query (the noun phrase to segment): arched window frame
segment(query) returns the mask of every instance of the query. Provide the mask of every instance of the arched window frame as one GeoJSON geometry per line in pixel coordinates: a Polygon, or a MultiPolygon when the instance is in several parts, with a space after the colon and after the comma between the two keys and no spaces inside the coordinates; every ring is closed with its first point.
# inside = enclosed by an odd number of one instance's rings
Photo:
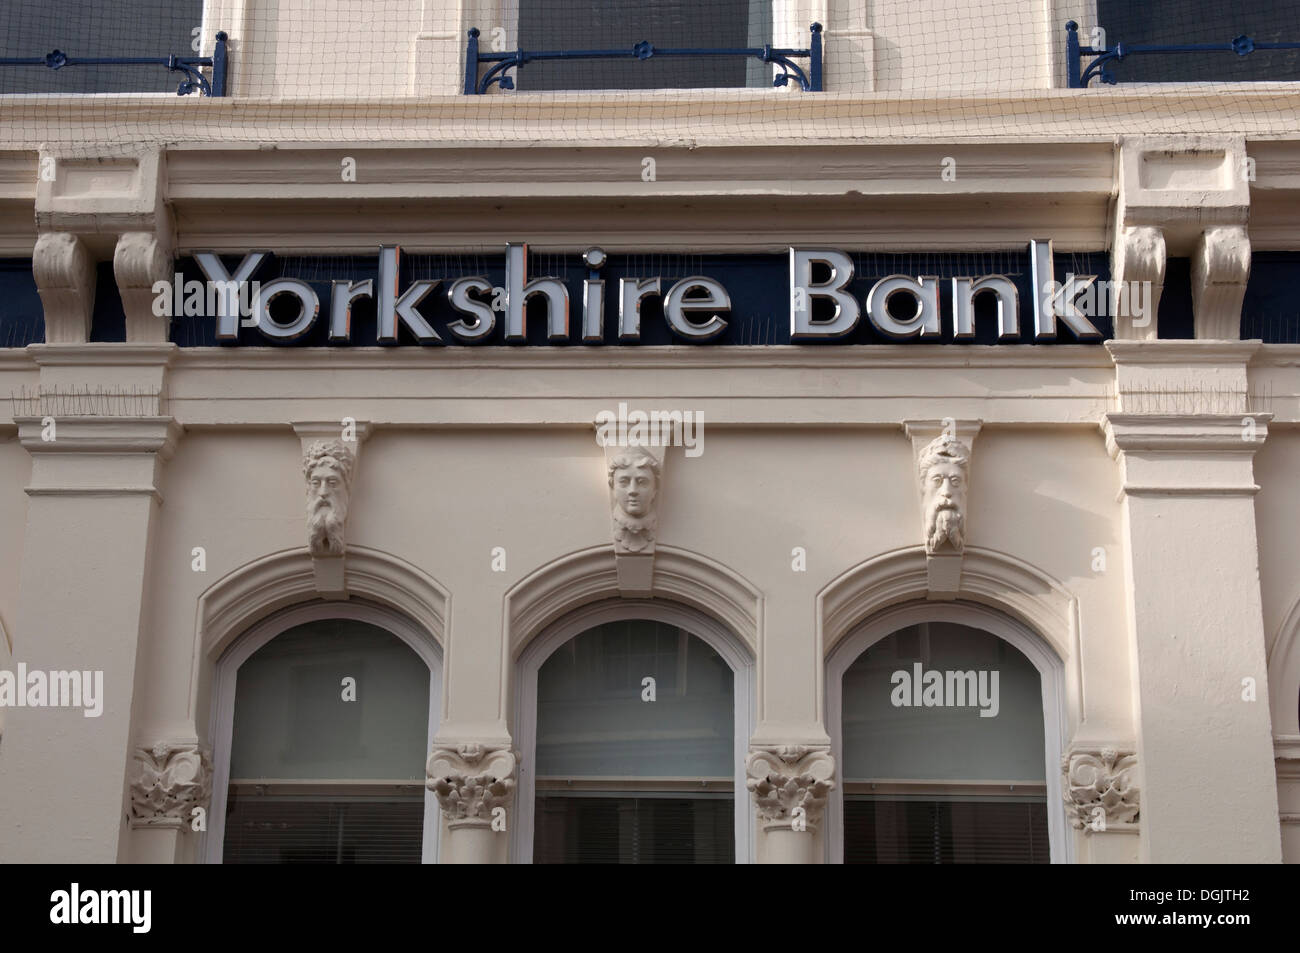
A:
{"type": "MultiPolygon", "coordinates": [[[[978,605],[958,602],[946,605],[908,604],[876,615],[856,627],[835,645],[826,662],[826,721],[839,778],[843,781],[843,675],[866,649],[907,626],[928,622],[948,622],[977,628],[1003,639],[1022,653],[1040,673],[1043,706],[1045,777],[1049,846],[1051,863],[1073,863],[1074,843],[1068,827],[1062,793],[1061,756],[1067,743],[1063,663],[1043,639],[1014,619],[978,605]]],[[[844,783],[838,783],[828,799],[826,826],[826,850],[829,863],[844,863],[844,783]]]]}
{"type": "Polygon", "coordinates": [[[735,818],[735,863],[741,864],[753,862],[756,819],[753,801],[746,787],[745,759],[755,724],[756,664],[741,640],[713,618],[685,606],[653,600],[620,599],[588,606],[564,617],[530,642],[518,658],[515,697],[515,737],[522,756],[516,798],[516,818],[511,839],[511,863],[532,863],[534,831],[538,672],[547,659],[560,647],[587,630],[606,623],[642,619],[677,626],[702,639],[728,664],[734,674],[733,769],[735,818]]]}
{"type": "MultiPolygon", "coordinates": [[[[287,609],[261,620],[236,639],[222,655],[215,668],[212,695],[212,709],[209,724],[213,726],[213,787],[207,830],[202,837],[198,854],[204,863],[222,864],[225,819],[233,734],[233,721],[238,670],[255,652],[289,629],[310,622],[347,619],[375,625],[394,635],[415,652],[430,670],[430,692],[426,752],[430,750],[442,709],[442,651],[433,637],[404,615],[382,606],[351,600],[312,603],[287,609]]],[[[437,863],[441,822],[439,806],[433,793],[425,786],[422,856],[422,863],[437,863]]]]}

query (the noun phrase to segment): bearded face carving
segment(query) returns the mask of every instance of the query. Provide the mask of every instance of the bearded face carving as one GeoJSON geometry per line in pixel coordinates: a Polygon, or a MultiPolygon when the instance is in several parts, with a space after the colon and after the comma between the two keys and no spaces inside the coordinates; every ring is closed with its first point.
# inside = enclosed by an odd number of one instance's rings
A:
{"type": "Polygon", "coordinates": [[[918,468],[922,491],[925,545],[927,554],[934,555],[944,552],[959,553],[963,551],[969,463],[969,451],[957,438],[949,434],[943,434],[927,445],[920,454],[918,468]]]}
{"type": "Polygon", "coordinates": [[[310,446],[304,455],[303,470],[307,486],[307,514],[308,544],[312,557],[341,556],[345,550],[344,528],[348,512],[352,476],[355,462],[355,454],[339,441],[317,441],[310,446]]]}
{"type": "Polygon", "coordinates": [[[619,454],[609,462],[608,470],[612,501],[612,517],[616,552],[637,553],[653,548],[657,519],[655,507],[661,481],[662,467],[658,460],[644,450],[633,449],[619,454]]]}

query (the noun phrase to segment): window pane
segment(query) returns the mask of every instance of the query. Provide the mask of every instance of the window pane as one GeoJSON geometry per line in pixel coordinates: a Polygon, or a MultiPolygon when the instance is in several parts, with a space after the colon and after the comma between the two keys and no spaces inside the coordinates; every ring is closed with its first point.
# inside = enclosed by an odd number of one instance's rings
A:
{"type": "MultiPolygon", "coordinates": [[[[1140,4],[1127,0],[1098,0],[1098,21],[1106,32],[1106,46],[1112,48],[1120,42],[1130,45],[1225,44],[1244,34],[1259,42],[1300,42],[1300,10],[1294,2],[1277,0],[1235,0],[1230,4],[1211,0],[1146,0],[1140,4]]],[[[1300,50],[1258,51],[1243,57],[1231,52],[1192,54],[1136,54],[1110,66],[1119,82],[1300,81],[1300,50]]],[[[1083,45],[1093,45],[1089,36],[1080,34],[1083,45]]]]}
{"type": "Polygon", "coordinates": [[[1043,718],[1040,674],[1022,653],[1000,638],[969,626],[937,622],[903,628],[865,651],[846,672],[843,683],[843,734],[844,776],[847,781],[891,779],[919,780],[1040,781],[1045,780],[1043,718]],[[925,695],[925,684],[932,671],[943,674],[943,693],[925,695]],[[921,667],[920,687],[916,683],[917,665],[921,667]],[[927,704],[934,701],[963,704],[927,704]]]}
{"type": "Polygon", "coordinates": [[[589,629],[556,650],[538,670],[534,863],[734,863],[735,673],[706,642],[676,626],[645,620],[624,620],[589,629]]]}
{"type": "Polygon", "coordinates": [[[274,779],[423,780],[429,724],[429,669],[416,653],[394,635],[374,625],[351,620],[316,621],[291,628],[254,653],[238,670],[230,777],[234,779],[274,779]],[[355,679],[355,700],[344,700],[344,679],[355,679]]]}
{"type": "Polygon", "coordinates": [[[226,822],[223,858],[224,863],[361,863],[421,863],[424,799],[422,792],[375,797],[263,796],[247,786],[230,790],[226,822]]]}
{"type": "MultiPolygon", "coordinates": [[[[519,7],[519,46],[526,51],[630,49],[643,40],[659,48],[757,48],[771,42],[771,0],[616,0],[593,3],[570,0],[521,0],[519,7]]],[[[773,68],[749,57],[668,57],[639,60],[628,58],[530,62],[514,71],[519,90],[625,89],[771,86],[773,68]]]]}
{"type": "Polygon", "coordinates": [[[536,807],[534,863],[679,864],[734,863],[734,805],[733,798],[610,797],[538,796],[536,807]]]}
{"type": "Polygon", "coordinates": [[[734,774],[734,674],[725,661],[704,641],[674,626],[643,619],[608,623],[581,634],[556,650],[538,670],[537,759],[538,777],[732,778],[734,774]],[[647,676],[654,679],[655,701],[642,701],[647,676]]]}
{"type": "Polygon", "coordinates": [[[962,863],[1048,863],[1050,859],[1045,800],[997,801],[912,800],[862,797],[845,797],[845,862],[919,864],[962,863]]]}
{"type": "Polygon", "coordinates": [[[317,621],[290,628],[254,653],[237,672],[231,763],[222,858],[227,863],[339,863],[420,862],[423,848],[424,768],[428,744],[430,672],[421,658],[396,636],[375,625],[342,619],[317,621]]]}
{"type": "MultiPolygon", "coordinates": [[[[203,0],[76,0],[5,0],[0,7],[0,57],[41,57],[58,48],[70,57],[199,57],[192,47],[192,31],[202,26],[203,0]]],[[[57,71],[41,66],[0,66],[0,93],[77,93],[154,92],[175,94],[178,84],[187,77],[181,72],[171,72],[161,65],[67,66],[57,71]]]]}

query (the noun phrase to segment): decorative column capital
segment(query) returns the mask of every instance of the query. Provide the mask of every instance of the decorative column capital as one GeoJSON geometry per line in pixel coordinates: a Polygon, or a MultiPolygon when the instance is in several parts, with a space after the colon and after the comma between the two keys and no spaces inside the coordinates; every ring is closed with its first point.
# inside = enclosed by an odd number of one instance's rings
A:
{"type": "Polygon", "coordinates": [[[509,806],[516,786],[518,754],[507,745],[486,745],[477,742],[435,747],[430,754],[426,764],[426,785],[435,795],[444,814],[453,825],[487,827],[492,823],[494,809],[509,806]]]}
{"type": "Polygon", "coordinates": [[[207,809],[211,795],[212,766],[209,752],[196,742],[164,742],[145,748],[137,748],[134,754],[133,775],[130,787],[132,828],[160,827],[190,831],[194,808],[207,809]]]}
{"type": "Polygon", "coordinates": [[[1067,814],[1074,828],[1090,832],[1107,830],[1109,824],[1135,824],[1140,819],[1140,795],[1136,754],[1131,750],[1109,746],[1073,748],[1063,757],[1061,767],[1065,777],[1064,792],[1067,814]]]}
{"type": "Polygon", "coordinates": [[[746,760],[747,787],[754,799],[758,813],[767,828],[789,827],[794,830],[815,831],[822,820],[828,794],[834,787],[835,762],[827,747],[794,744],[790,745],[751,747],[746,760]]]}

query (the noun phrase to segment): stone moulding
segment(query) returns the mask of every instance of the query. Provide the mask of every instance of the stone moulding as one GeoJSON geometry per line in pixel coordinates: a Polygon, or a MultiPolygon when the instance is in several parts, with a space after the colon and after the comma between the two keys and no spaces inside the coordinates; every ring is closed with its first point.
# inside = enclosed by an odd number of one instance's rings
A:
{"type": "Polygon", "coordinates": [[[828,795],[834,787],[835,761],[827,748],[804,745],[752,747],[746,759],[747,788],[751,793],[760,819],[768,828],[789,826],[793,830],[816,831],[823,818],[828,795]],[[800,818],[795,812],[803,810],[802,820],[805,826],[798,826],[800,818]]]}
{"type": "Polygon", "coordinates": [[[1106,830],[1110,824],[1134,824],[1140,820],[1140,795],[1136,755],[1132,750],[1109,746],[1071,749],[1062,759],[1062,770],[1065,776],[1064,796],[1068,816],[1075,830],[1106,830]]]}
{"type": "Polygon", "coordinates": [[[508,807],[515,791],[518,754],[508,746],[467,743],[453,746],[440,746],[433,749],[426,763],[426,786],[435,794],[444,815],[454,824],[458,822],[473,826],[486,826],[492,823],[494,810],[499,807],[508,807]]]}
{"type": "Polygon", "coordinates": [[[151,748],[140,748],[135,751],[134,774],[130,787],[132,828],[167,827],[184,831],[192,829],[191,822],[196,808],[207,809],[211,795],[212,769],[210,753],[196,742],[159,742],[151,748]]]}

